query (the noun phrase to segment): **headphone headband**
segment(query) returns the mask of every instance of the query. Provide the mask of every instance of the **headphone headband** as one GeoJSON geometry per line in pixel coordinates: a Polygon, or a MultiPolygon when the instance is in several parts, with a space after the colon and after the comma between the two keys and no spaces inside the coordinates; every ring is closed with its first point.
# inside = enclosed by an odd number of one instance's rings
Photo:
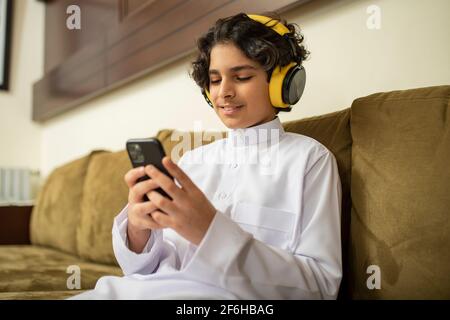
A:
{"type": "Polygon", "coordinates": [[[290,39],[289,35],[291,32],[287,27],[278,20],[268,17],[260,15],[248,14],[246,15],[251,19],[261,23],[266,26],[270,28],[276,32],[286,40],[289,44],[291,48],[291,52],[293,56],[296,56],[297,52],[296,54],[295,44],[291,38],[290,39]]]}
{"type": "Polygon", "coordinates": [[[259,22],[272,29],[282,36],[283,36],[287,33],[291,32],[286,26],[279,21],[269,17],[258,15],[250,14],[246,15],[253,20],[259,22]]]}

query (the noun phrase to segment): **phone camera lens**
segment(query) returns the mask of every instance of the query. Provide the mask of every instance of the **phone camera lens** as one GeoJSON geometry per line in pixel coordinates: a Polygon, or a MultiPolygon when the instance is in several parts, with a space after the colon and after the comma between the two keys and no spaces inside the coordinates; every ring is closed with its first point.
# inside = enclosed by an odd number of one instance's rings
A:
{"type": "Polygon", "coordinates": [[[144,161],[144,157],[142,153],[142,149],[139,144],[131,144],[129,148],[129,151],[130,155],[134,162],[139,163],[145,162],[144,161]]]}

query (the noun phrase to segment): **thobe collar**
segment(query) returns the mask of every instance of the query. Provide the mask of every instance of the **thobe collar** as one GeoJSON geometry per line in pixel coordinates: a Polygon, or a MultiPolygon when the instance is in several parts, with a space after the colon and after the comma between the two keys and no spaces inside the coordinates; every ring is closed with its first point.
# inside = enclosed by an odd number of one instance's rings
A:
{"type": "Polygon", "coordinates": [[[268,144],[277,143],[285,132],[280,120],[277,115],[274,119],[268,122],[258,125],[242,129],[231,129],[228,131],[227,142],[236,147],[242,147],[263,144],[268,144]]]}

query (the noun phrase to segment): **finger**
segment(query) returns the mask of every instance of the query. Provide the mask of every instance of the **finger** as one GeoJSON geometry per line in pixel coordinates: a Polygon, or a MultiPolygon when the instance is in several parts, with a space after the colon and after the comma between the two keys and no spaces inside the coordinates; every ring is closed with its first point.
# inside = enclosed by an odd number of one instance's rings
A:
{"type": "Polygon", "coordinates": [[[162,195],[157,191],[153,191],[148,194],[149,199],[159,210],[163,211],[169,215],[175,215],[178,213],[178,209],[174,203],[173,201],[162,195]]]}
{"type": "Polygon", "coordinates": [[[124,179],[128,187],[130,188],[134,185],[136,184],[137,180],[145,175],[145,172],[144,167],[138,167],[133,169],[132,169],[127,172],[124,177],[124,179]]]}
{"type": "Polygon", "coordinates": [[[173,227],[172,218],[168,215],[165,213],[158,210],[152,213],[151,216],[156,223],[161,226],[166,227],[172,228],[173,227]]]}
{"type": "Polygon", "coordinates": [[[182,169],[176,164],[167,156],[165,156],[162,161],[162,162],[164,166],[171,175],[179,182],[183,189],[185,189],[187,192],[192,191],[198,189],[197,187],[182,169]]]}
{"type": "Polygon", "coordinates": [[[154,166],[146,166],[145,168],[145,172],[150,176],[152,180],[156,181],[156,182],[172,199],[176,199],[180,197],[181,195],[182,190],[176,185],[173,179],[169,177],[154,166]]]}
{"type": "Polygon", "coordinates": [[[144,195],[155,189],[159,188],[159,186],[153,179],[149,179],[144,181],[136,183],[135,185],[130,188],[129,198],[129,202],[132,203],[139,203],[143,201],[143,199],[144,195]]]}
{"type": "Polygon", "coordinates": [[[144,229],[161,229],[162,227],[151,217],[151,213],[158,209],[148,200],[147,202],[141,203],[136,204],[132,205],[132,210],[130,207],[129,223],[133,220],[135,225],[139,226],[139,228],[144,229]]]}
{"type": "Polygon", "coordinates": [[[154,203],[150,201],[144,201],[146,202],[137,203],[133,206],[135,206],[135,212],[139,215],[137,216],[143,217],[147,216],[153,212],[154,211],[158,209],[154,203]]]}
{"type": "Polygon", "coordinates": [[[155,229],[161,229],[165,227],[163,226],[154,220],[150,213],[149,215],[147,215],[140,220],[141,225],[145,227],[146,228],[154,230],[155,229]]]}

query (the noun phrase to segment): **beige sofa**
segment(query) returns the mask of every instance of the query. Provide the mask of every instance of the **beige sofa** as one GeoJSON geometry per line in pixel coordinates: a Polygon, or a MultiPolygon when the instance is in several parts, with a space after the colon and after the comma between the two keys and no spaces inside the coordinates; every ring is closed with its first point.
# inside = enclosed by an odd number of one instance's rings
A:
{"type": "MultiPolygon", "coordinates": [[[[424,88],[380,93],[356,99],[348,109],[320,116],[283,123],[286,130],[310,136],[321,142],[333,152],[337,159],[343,190],[342,213],[342,232],[344,267],[344,273],[339,299],[407,299],[426,298],[449,299],[450,247],[450,85],[424,88]],[[380,272],[381,289],[369,289],[366,282],[372,275],[371,266],[376,266],[380,272]]],[[[94,287],[97,279],[104,275],[121,275],[112,251],[111,230],[113,218],[127,202],[127,189],[122,176],[131,168],[125,151],[118,152],[96,151],[88,155],[58,168],[50,175],[40,193],[30,219],[30,243],[17,245],[0,245],[0,299],[61,299],[94,287]],[[70,275],[70,266],[78,266],[80,271],[81,289],[72,291],[67,285],[70,275]]],[[[171,141],[173,130],[162,130],[157,134],[169,155],[177,141],[171,141]]]]}

